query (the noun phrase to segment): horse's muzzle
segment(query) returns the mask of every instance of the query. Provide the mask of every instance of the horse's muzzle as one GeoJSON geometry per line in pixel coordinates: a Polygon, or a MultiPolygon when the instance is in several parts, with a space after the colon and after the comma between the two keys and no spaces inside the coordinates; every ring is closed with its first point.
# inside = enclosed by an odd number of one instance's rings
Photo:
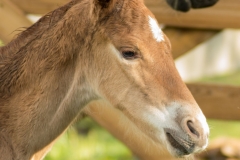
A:
{"type": "Polygon", "coordinates": [[[208,131],[206,131],[202,125],[198,120],[191,120],[191,119],[187,117],[182,120],[182,121],[180,125],[181,127],[177,129],[175,128],[164,128],[165,134],[168,141],[170,145],[174,152],[174,155],[178,157],[182,157],[190,154],[199,152],[205,149],[208,143],[208,131]]]}

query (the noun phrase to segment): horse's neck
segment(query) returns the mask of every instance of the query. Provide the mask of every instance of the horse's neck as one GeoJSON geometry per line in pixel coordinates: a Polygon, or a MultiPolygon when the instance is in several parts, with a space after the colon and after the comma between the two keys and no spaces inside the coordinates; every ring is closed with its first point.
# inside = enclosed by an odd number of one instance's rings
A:
{"type": "Polygon", "coordinates": [[[85,37],[84,31],[80,30],[81,26],[77,26],[73,23],[68,21],[68,17],[62,17],[61,20],[50,26],[43,31],[37,31],[37,33],[43,33],[37,35],[26,43],[27,46],[19,45],[23,47],[9,51],[17,51],[17,53],[6,53],[6,47],[3,54],[5,54],[3,58],[0,62],[0,118],[0,132],[13,140],[14,148],[20,152],[24,152],[33,153],[53,140],[67,128],[77,115],[83,106],[93,99],[96,98],[87,81],[83,71],[83,66],[82,59],[78,56],[82,53],[87,52],[84,48],[85,43],[81,43],[85,37]]]}

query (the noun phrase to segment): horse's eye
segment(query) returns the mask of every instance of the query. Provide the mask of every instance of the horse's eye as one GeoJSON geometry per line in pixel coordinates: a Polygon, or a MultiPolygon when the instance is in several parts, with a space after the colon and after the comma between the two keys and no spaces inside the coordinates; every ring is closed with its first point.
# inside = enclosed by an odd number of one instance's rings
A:
{"type": "Polygon", "coordinates": [[[137,58],[138,56],[137,52],[131,51],[124,51],[123,50],[122,55],[125,59],[130,60],[137,58]]]}

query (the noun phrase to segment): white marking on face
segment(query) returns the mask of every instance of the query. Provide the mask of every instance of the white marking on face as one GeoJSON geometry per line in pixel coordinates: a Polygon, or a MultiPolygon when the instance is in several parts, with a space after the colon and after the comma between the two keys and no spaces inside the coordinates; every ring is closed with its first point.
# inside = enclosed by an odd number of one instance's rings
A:
{"type": "Polygon", "coordinates": [[[149,17],[149,25],[153,34],[153,36],[156,40],[158,42],[164,41],[164,37],[162,31],[159,26],[156,20],[150,16],[149,17]]]}
{"type": "MultiPolygon", "coordinates": [[[[160,108],[155,107],[153,106],[149,106],[148,109],[149,112],[146,113],[146,112],[142,115],[152,126],[154,128],[157,130],[157,134],[155,135],[159,135],[157,137],[160,141],[167,138],[166,137],[165,132],[164,133],[163,128],[179,128],[178,125],[174,120],[177,115],[177,113],[178,103],[171,103],[168,107],[160,108]]],[[[166,140],[161,142],[166,143],[163,145],[168,145],[166,140]]]]}
{"type": "Polygon", "coordinates": [[[177,109],[179,105],[180,104],[173,102],[175,103],[171,103],[168,107],[160,108],[152,106],[149,106],[148,108],[149,112],[145,113],[143,113],[145,118],[152,124],[156,127],[159,128],[157,127],[165,128],[170,126],[174,126],[175,124],[176,123],[172,120],[176,118],[177,114],[177,109]],[[158,123],[161,122],[161,124],[158,123]],[[149,113],[150,111],[150,115],[149,113]]]}

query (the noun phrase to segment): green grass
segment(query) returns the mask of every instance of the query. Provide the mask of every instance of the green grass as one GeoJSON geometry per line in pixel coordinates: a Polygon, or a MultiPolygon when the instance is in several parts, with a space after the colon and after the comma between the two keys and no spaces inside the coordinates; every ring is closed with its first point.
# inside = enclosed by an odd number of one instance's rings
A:
{"type": "Polygon", "coordinates": [[[73,127],[57,141],[50,153],[46,156],[45,160],[133,160],[134,158],[131,152],[121,142],[117,140],[101,127],[89,118],[87,118],[76,125],[73,129],[73,127]],[[79,134],[81,130],[82,134],[79,134]],[[89,133],[83,133],[87,131],[89,133]]]}
{"type": "Polygon", "coordinates": [[[0,47],[4,45],[2,41],[0,39],[0,47]]]}
{"type": "Polygon", "coordinates": [[[240,70],[238,71],[233,72],[235,73],[230,73],[222,75],[211,77],[206,77],[199,80],[197,81],[207,83],[222,84],[232,85],[236,86],[240,86],[240,70]]]}
{"type": "Polygon", "coordinates": [[[210,127],[210,140],[216,139],[216,138],[224,136],[227,137],[240,138],[240,121],[231,121],[215,120],[208,120],[208,123],[210,127]]]}
{"type": "MultiPolygon", "coordinates": [[[[83,121],[77,124],[78,127],[71,127],[56,143],[51,151],[44,160],[133,160],[136,158],[132,154],[130,150],[126,147],[121,142],[117,140],[101,127],[89,118],[88,118],[83,121]],[[77,131],[80,126],[84,128],[81,130],[90,130],[86,135],[81,134],[77,131]],[[86,121],[89,125],[86,125],[86,121]],[[87,129],[84,129],[86,127],[87,129]]],[[[227,136],[229,137],[240,138],[240,122],[236,121],[226,121],[212,120],[208,120],[211,132],[210,137],[210,141],[218,137],[227,136]]]]}

